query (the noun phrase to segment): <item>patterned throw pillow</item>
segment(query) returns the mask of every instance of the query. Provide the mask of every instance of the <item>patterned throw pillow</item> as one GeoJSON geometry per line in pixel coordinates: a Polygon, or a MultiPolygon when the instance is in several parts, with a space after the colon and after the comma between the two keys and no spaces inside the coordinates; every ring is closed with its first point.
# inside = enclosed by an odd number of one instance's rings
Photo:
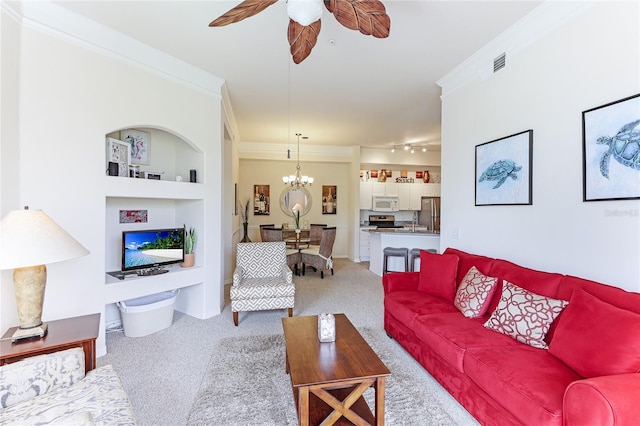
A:
{"type": "Polygon", "coordinates": [[[484,275],[473,265],[466,274],[457,290],[454,304],[466,318],[478,318],[485,314],[488,308],[491,299],[497,287],[497,278],[484,275]]]}
{"type": "Polygon", "coordinates": [[[537,348],[547,349],[548,347],[544,339],[552,323],[555,319],[567,305],[567,301],[553,299],[530,292],[505,280],[500,300],[496,309],[484,325],[488,329],[507,335],[521,342],[537,348]]]}

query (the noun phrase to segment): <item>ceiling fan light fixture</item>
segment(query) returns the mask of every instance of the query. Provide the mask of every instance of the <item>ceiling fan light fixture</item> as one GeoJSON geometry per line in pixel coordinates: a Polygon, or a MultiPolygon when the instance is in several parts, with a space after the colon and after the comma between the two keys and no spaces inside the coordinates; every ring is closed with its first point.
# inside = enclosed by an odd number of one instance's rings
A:
{"type": "Polygon", "coordinates": [[[427,152],[427,148],[426,147],[422,147],[422,152],[427,152]]]}
{"type": "Polygon", "coordinates": [[[321,18],[323,10],[322,0],[287,0],[287,12],[289,17],[301,25],[307,26],[321,18]]]}

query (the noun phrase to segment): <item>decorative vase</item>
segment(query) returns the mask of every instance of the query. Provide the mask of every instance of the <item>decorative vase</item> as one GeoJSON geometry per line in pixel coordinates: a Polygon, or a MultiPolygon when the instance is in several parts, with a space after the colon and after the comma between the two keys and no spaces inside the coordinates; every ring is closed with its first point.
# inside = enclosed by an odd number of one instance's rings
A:
{"type": "Polygon", "coordinates": [[[195,255],[194,253],[184,254],[184,262],[179,265],[184,268],[190,267],[193,267],[195,263],[195,255]]]}
{"type": "Polygon", "coordinates": [[[251,241],[248,236],[248,222],[244,222],[246,223],[243,223],[244,236],[240,242],[244,243],[248,242],[252,242],[251,241]]]}

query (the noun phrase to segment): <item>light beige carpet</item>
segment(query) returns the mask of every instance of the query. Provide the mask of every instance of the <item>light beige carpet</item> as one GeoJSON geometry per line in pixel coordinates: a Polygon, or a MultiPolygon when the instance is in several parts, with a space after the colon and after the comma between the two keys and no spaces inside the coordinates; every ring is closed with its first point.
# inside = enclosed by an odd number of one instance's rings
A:
{"type": "MultiPolygon", "coordinates": [[[[98,365],[112,364],[120,376],[133,405],[138,422],[142,426],[174,426],[185,425],[199,391],[204,385],[210,364],[224,357],[223,345],[230,341],[251,341],[265,336],[282,335],[281,318],[287,315],[286,310],[240,313],[240,325],[234,327],[228,299],[222,314],[206,320],[201,320],[176,312],[171,327],[148,336],[133,338],[126,337],[121,331],[106,333],[108,355],[98,359],[98,365]]],[[[293,277],[296,284],[296,299],[294,315],[315,315],[322,312],[345,313],[358,330],[366,328],[383,333],[383,296],[381,278],[359,264],[343,259],[335,259],[335,275],[325,274],[325,279],[320,279],[320,274],[308,271],[306,277],[293,277]]],[[[411,386],[429,389],[430,396],[439,402],[457,425],[473,425],[478,424],[425,370],[394,341],[381,334],[382,348],[388,350],[395,363],[406,364],[413,375],[411,386]]],[[[222,387],[208,397],[212,400],[225,400],[227,394],[233,392],[249,392],[252,384],[244,382],[222,387]]],[[[400,422],[390,417],[386,425],[421,425],[420,421],[413,422],[409,411],[400,422]]],[[[287,381],[287,386],[282,386],[283,400],[290,410],[294,409],[293,398],[287,381]]],[[[277,371],[279,380],[289,380],[282,376],[283,366],[280,355],[274,356],[272,371],[277,371]]],[[[220,367],[217,377],[222,380],[233,373],[232,368],[220,367]]],[[[277,424],[287,424],[285,415],[277,424]]],[[[387,399],[396,391],[387,390],[387,399]]],[[[204,420],[202,424],[216,424],[204,420]]]]}
{"type": "MultiPolygon", "coordinates": [[[[212,356],[189,416],[188,425],[216,425],[239,426],[251,425],[272,426],[297,424],[296,412],[289,377],[284,370],[285,346],[283,334],[246,337],[235,337],[222,339],[212,356]]],[[[385,423],[391,425],[457,425],[438,400],[439,385],[432,380],[425,380],[425,372],[420,366],[406,361],[393,341],[381,329],[361,328],[360,332],[393,374],[386,380],[385,405],[385,423]]],[[[371,387],[364,395],[370,407],[374,406],[374,393],[371,387]]]]}

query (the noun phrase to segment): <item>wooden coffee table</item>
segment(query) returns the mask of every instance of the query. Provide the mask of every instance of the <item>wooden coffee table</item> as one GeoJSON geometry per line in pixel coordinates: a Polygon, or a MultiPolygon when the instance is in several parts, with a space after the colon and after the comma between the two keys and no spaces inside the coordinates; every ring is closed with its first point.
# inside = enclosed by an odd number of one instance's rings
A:
{"type": "Polygon", "coordinates": [[[290,377],[300,425],[329,425],[333,424],[384,425],[384,403],[385,379],[391,373],[344,314],[335,314],[336,342],[319,342],[317,331],[317,316],[305,316],[282,318],[284,332],[286,343],[286,370],[290,377]],[[362,395],[372,385],[375,391],[375,417],[362,395]]]}

